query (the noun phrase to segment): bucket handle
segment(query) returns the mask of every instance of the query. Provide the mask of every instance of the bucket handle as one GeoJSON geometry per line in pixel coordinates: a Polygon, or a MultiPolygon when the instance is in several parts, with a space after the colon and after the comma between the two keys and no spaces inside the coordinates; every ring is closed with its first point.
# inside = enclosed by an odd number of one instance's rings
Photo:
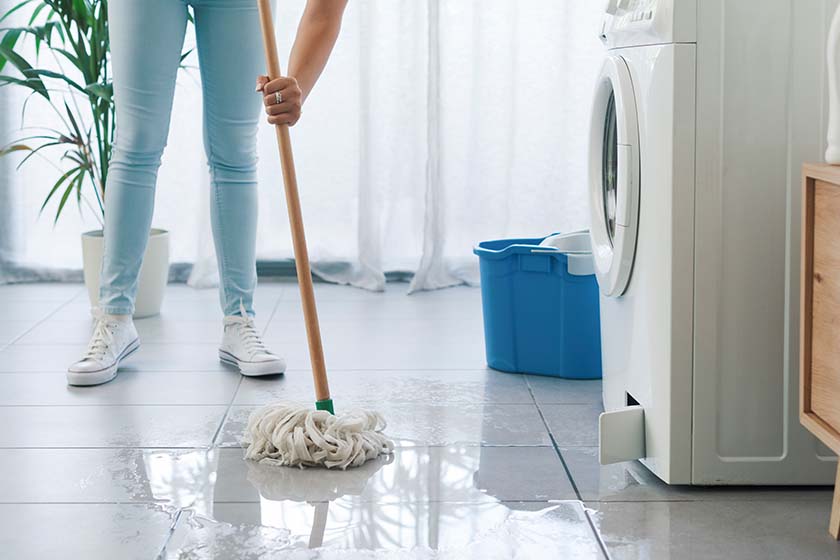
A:
{"type": "Polygon", "coordinates": [[[551,247],[543,247],[531,249],[530,253],[545,254],[565,254],[567,257],[567,269],[569,274],[573,276],[589,276],[595,274],[594,268],[594,264],[591,252],[585,251],[562,251],[559,249],[551,247]]]}

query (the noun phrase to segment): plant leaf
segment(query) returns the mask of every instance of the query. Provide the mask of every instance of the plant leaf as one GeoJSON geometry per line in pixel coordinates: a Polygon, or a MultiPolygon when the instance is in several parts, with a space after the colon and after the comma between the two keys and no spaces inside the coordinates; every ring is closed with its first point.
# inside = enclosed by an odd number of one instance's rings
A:
{"type": "MultiPolygon", "coordinates": [[[[51,50],[58,53],[62,55],[66,58],[76,67],[80,67],[80,62],[79,58],[65,49],[55,46],[51,46],[51,50]]],[[[58,30],[61,31],[61,28],[58,30]]]]}
{"type": "Polygon", "coordinates": [[[49,42],[52,36],[53,31],[60,29],[60,23],[55,21],[48,21],[41,25],[33,26],[33,25],[18,27],[0,28],[0,31],[4,31],[7,33],[25,33],[49,42]]]}
{"type": "Polygon", "coordinates": [[[66,101],[64,103],[66,112],[68,116],[74,130],[79,141],[83,141],[84,137],[79,127],[73,114],[66,101]]]}
{"type": "Polygon", "coordinates": [[[62,196],[58,207],[56,213],[53,224],[55,225],[57,222],[66,203],[69,196],[73,190],[73,186],[78,177],[81,173],[72,179],[66,188],[62,196]]]}
{"type": "Polygon", "coordinates": [[[31,88],[49,100],[49,93],[40,78],[32,77],[31,73],[33,70],[32,66],[15,51],[0,43],[0,55],[5,56],[7,60],[19,70],[27,79],[27,81],[32,80],[31,88]]]}
{"type": "Polygon", "coordinates": [[[47,7],[47,4],[41,4],[35,8],[29,20],[29,25],[32,25],[35,21],[42,10],[47,7]]]}
{"type": "Polygon", "coordinates": [[[64,142],[57,141],[49,142],[41,145],[33,150],[17,165],[16,169],[20,169],[25,163],[29,159],[35,155],[43,149],[48,147],[62,144],[64,142]]]}
{"type": "Polygon", "coordinates": [[[86,92],[92,94],[102,100],[111,103],[113,99],[113,83],[103,84],[96,83],[92,84],[89,84],[84,88],[86,92]]]}
{"type": "Polygon", "coordinates": [[[39,215],[41,214],[52,197],[59,188],[61,184],[65,182],[71,174],[78,171],[78,167],[77,167],[70,170],[64,174],[58,179],[49,192],[42,205],[39,211],[39,215]]]}
{"type": "MultiPolygon", "coordinates": [[[[0,45],[7,47],[5,48],[13,49],[16,44],[21,32],[20,30],[8,30],[4,35],[2,40],[0,40],[0,45]]],[[[6,57],[0,54],[0,70],[2,70],[5,65],[7,61],[6,57]]]]}
{"type": "Polygon", "coordinates": [[[83,93],[86,92],[85,88],[66,76],[57,72],[52,71],[43,69],[33,69],[28,73],[35,76],[44,76],[61,80],[65,82],[72,87],[83,93]]]}
{"type": "Polygon", "coordinates": [[[32,2],[34,0],[24,0],[10,9],[0,18],[0,22],[4,21],[14,13],[26,5],[32,2]]]}
{"type": "Polygon", "coordinates": [[[17,151],[30,151],[33,149],[28,146],[23,144],[14,144],[0,150],[0,157],[17,151]]]}
{"type": "MultiPolygon", "coordinates": [[[[24,79],[9,77],[11,76],[0,75],[0,88],[4,85],[11,84],[15,84],[27,87],[38,93],[40,93],[36,86],[40,80],[33,78],[28,78],[24,79]]],[[[40,85],[43,85],[42,81],[40,85]]]]}

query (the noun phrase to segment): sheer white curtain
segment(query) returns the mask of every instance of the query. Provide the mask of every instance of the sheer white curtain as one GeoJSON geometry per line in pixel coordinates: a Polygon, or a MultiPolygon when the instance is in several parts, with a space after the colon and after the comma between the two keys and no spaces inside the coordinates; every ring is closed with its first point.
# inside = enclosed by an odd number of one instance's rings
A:
{"type": "MultiPolygon", "coordinates": [[[[415,272],[412,289],[437,288],[475,279],[476,263],[470,249],[479,240],[511,236],[539,235],[586,226],[586,164],[590,97],[603,52],[597,37],[603,3],[586,0],[351,0],[341,36],[327,70],[304,108],[304,116],[292,133],[309,244],[316,271],[326,279],[381,290],[387,270],[415,272]]],[[[208,215],[208,179],[201,141],[201,95],[197,72],[186,71],[179,78],[170,137],[159,179],[154,225],[172,231],[172,261],[196,263],[190,280],[197,286],[216,282],[208,215]]],[[[0,251],[14,262],[33,267],[77,269],[81,261],[78,233],[99,226],[90,213],[67,212],[54,229],[49,216],[36,217],[53,172],[46,166],[28,166],[16,173],[0,162],[0,237],[0,251]]],[[[260,182],[259,259],[278,259],[293,256],[273,132],[266,124],[260,131],[260,182]]],[[[281,1],[276,14],[280,47],[288,53],[305,0],[281,1]]],[[[21,99],[13,95],[6,99],[2,124],[5,133],[15,127],[21,99]]]]}

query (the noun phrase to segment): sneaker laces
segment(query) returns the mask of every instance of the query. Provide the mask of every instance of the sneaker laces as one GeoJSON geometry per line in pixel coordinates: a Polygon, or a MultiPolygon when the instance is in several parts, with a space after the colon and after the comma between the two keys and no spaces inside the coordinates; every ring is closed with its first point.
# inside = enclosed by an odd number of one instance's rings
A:
{"type": "Polygon", "coordinates": [[[258,352],[270,353],[259,334],[255,323],[253,317],[247,314],[244,305],[240,304],[240,308],[241,316],[230,317],[228,320],[230,324],[234,324],[239,326],[239,336],[244,347],[252,356],[258,352]]]}
{"type": "Polygon", "coordinates": [[[97,315],[95,324],[90,342],[83,360],[91,360],[100,361],[105,355],[114,339],[113,334],[109,327],[113,326],[113,322],[109,323],[105,317],[101,315],[97,315]]]}

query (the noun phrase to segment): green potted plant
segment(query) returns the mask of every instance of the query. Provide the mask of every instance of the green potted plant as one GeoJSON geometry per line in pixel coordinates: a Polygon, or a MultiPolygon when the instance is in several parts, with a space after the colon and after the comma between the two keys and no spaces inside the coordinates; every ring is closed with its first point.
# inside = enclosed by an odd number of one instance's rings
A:
{"type": "MultiPolygon", "coordinates": [[[[56,168],[57,179],[47,191],[41,209],[42,214],[52,205],[55,209],[54,220],[58,220],[71,200],[83,211],[90,211],[104,225],[104,199],[115,128],[115,111],[110,68],[107,0],[21,0],[0,16],[0,86],[22,88],[31,96],[40,97],[55,115],[56,128],[30,127],[21,128],[19,137],[0,150],[0,156],[15,153],[23,155],[18,167],[36,159],[47,160],[56,168]],[[7,22],[26,13],[28,25],[9,27],[7,22]],[[48,57],[49,69],[38,63],[48,57]],[[35,56],[31,63],[26,54],[34,50],[35,56]]],[[[151,233],[139,279],[135,316],[142,317],[159,313],[168,276],[169,254],[169,232],[155,228],[151,233]]],[[[98,304],[99,276],[103,252],[103,235],[100,229],[82,234],[84,276],[92,307],[98,304]]],[[[23,120],[27,120],[25,104],[23,120]]]]}

